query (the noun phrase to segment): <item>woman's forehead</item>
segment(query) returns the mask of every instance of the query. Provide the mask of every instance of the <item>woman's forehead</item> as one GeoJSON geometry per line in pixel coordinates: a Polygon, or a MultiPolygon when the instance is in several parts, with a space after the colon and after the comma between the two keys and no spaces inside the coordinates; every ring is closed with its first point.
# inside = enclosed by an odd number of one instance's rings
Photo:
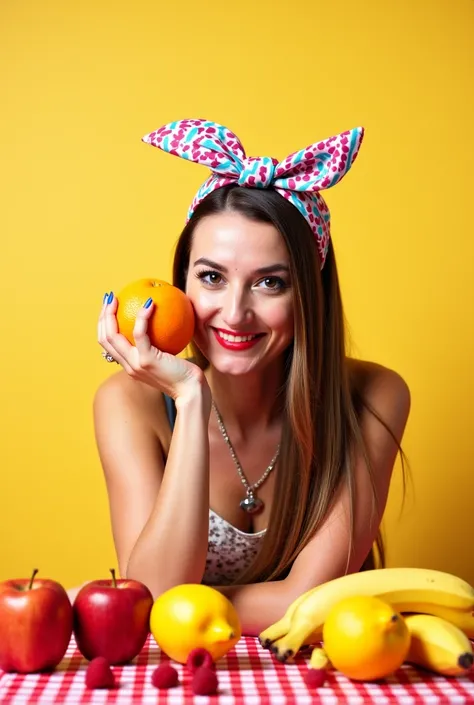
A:
{"type": "Polygon", "coordinates": [[[271,224],[249,219],[239,213],[227,212],[206,217],[199,222],[194,231],[191,253],[192,263],[197,259],[203,257],[217,261],[229,259],[233,261],[240,259],[244,261],[250,259],[265,262],[269,258],[287,262],[288,258],[287,249],[283,238],[277,229],[271,224]]]}

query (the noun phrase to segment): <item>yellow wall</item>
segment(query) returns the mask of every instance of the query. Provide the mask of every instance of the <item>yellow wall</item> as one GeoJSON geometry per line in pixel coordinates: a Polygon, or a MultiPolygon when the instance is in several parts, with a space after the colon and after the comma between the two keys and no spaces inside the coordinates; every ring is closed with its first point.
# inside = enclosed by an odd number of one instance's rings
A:
{"type": "Polygon", "coordinates": [[[405,376],[412,390],[412,412],[404,442],[411,463],[413,482],[400,528],[394,530],[400,507],[400,469],[397,465],[386,520],[390,564],[430,566],[457,573],[474,583],[474,567],[470,542],[474,439],[472,405],[474,391],[472,301],[473,224],[472,212],[474,3],[470,0],[340,0],[336,2],[249,0],[232,3],[183,0],[179,3],[147,0],[123,1],[3,0],[0,6],[0,115],[1,361],[0,578],[26,576],[35,567],[68,585],[107,574],[114,561],[106,494],[94,442],[91,411],[94,389],[113,369],[103,361],[96,339],[96,322],[103,293],[142,276],[170,277],[171,251],[191,198],[208,172],[144,145],[140,137],[168,121],[185,117],[205,117],[226,124],[240,136],[248,153],[280,156],[360,123],[367,129],[362,150],[349,176],[326,196],[331,209],[345,302],[356,354],[395,368],[405,376]]]}

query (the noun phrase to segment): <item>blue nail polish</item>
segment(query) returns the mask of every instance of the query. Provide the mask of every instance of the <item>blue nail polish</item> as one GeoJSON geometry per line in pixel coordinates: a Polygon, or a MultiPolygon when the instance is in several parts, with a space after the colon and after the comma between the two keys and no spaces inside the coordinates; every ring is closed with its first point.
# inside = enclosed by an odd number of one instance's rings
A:
{"type": "Polygon", "coordinates": [[[148,298],[144,305],[144,308],[148,309],[151,305],[153,300],[151,299],[153,298],[148,298]]]}
{"type": "Polygon", "coordinates": [[[107,302],[109,305],[113,300],[113,296],[114,296],[112,291],[111,291],[108,297],[107,302]]]}
{"type": "Polygon", "coordinates": [[[105,303],[107,301],[108,297],[108,293],[107,291],[104,295],[103,299],[103,303],[105,303]]]}

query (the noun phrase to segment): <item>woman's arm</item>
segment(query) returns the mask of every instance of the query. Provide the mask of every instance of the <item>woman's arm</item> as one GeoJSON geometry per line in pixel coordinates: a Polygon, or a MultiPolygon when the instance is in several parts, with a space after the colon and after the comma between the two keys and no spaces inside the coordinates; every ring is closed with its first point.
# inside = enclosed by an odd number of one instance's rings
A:
{"type": "MultiPolygon", "coordinates": [[[[152,413],[157,413],[157,404],[145,403],[151,393],[144,390],[138,396],[136,381],[128,379],[123,372],[108,379],[99,389],[94,400],[94,418],[97,444],[107,485],[113,534],[121,575],[139,580],[147,585],[155,598],[169,587],[186,582],[201,582],[204,573],[208,541],[209,501],[209,457],[208,426],[209,407],[199,383],[191,384],[176,401],[177,416],[165,468],[161,446],[150,420],[152,413]]],[[[155,400],[158,393],[152,390],[155,400]]]]}
{"type": "MultiPolygon", "coordinates": [[[[350,535],[349,495],[347,488],[343,486],[338,500],[321,528],[296,559],[287,578],[279,581],[216,588],[231,599],[239,614],[244,634],[256,635],[282,617],[288,606],[301,594],[317,585],[340,576],[346,572],[347,557],[350,535]]],[[[354,546],[347,572],[355,572],[360,569],[375,540],[385,508],[393,469],[398,449],[385,427],[367,411],[362,416],[362,430],[373,469],[378,501],[376,509],[377,515],[371,524],[372,506],[372,489],[364,458],[360,457],[356,463],[355,474],[355,493],[356,497],[354,546]]],[[[400,443],[410,410],[410,395],[407,385],[399,375],[384,368],[377,368],[366,390],[366,399],[390,427],[400,443]]]]}

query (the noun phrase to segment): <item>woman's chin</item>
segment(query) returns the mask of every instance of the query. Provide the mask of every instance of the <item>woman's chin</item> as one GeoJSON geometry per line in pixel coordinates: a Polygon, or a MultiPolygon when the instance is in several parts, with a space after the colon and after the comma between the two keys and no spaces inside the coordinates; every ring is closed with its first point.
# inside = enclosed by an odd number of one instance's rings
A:
{"type": "Polygon", "coordinates": [[[207,350],[205,354],[209,362],[216,371],[222,374],[226,374],[235,376],[244,375],[254,371],[259,361],[257,356],[228,351],[222,350],[223,351],[207,350]]]}

